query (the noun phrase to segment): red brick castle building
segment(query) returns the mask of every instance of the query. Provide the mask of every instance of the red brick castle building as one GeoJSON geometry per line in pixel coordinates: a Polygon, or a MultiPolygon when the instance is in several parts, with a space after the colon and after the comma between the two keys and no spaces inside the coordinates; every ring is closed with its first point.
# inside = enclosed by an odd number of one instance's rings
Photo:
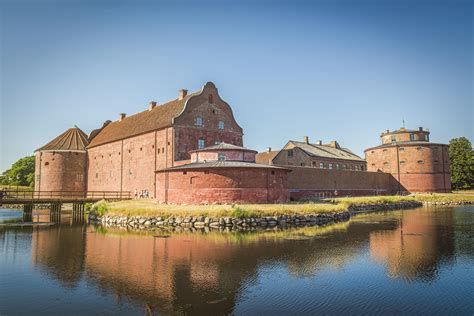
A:
{"type": "Polygon", "coordinates": [[[388,131],[381,135],[382,145],[365,150],[366,160],[362,159],[346,148],[341,148],[336,141],[324,145],[320,142],[312,144],[306,136],[303,142],[289,141],[281,151],[261,154],[243,147],[243,131],[236,121],[231,108],[219,95],[215,85],[209,81],[199,91],[188,94],[186,90],[180,90],[177,98],[161,105],[151,102],[146,110],[130,116],[121,113],[116,121],[106,121],[101,128],[95,130],[88,136],[77,127],[69,129],[36,151],[35,191],[118,191],[123,192],[146,191],[150,197],[164,203],[268,203],[323,196],[389,194],[405,191],[412,192],[445,192],[451,189],[447,145],[430,143],[428,131],[424,129],[388,131]]]}
{"type": "MultiPolygon", "coordinates": [[[[234,189],[233,193],[221,199],[217,198],[213,202],[230,202],[234,201],[263,202],[286,201],[288,196],[284,173],[289,170],[276,167],[263,166],[255,164],[255,152],[243,148],[243,131],[234,118],[231,107],[219,96],[217,88],[212,82],[207,82],[200,91],[189,94],[184,89],[179,91],[178,98],[159,106],[154,102],[150,102],[147,110],[127,117],[125,113],[121,113],[115,122],[106,121],[100,129],[92,131],[89,137],[78,128],[71,129],[36,151],[36,190],[107,191],[126,191],[145,190],[160,201],[176,203],[181,202],[191,203],[212,202],[210,198],[202,195],[202,190],[188,199],[181,201],[177,198],[167,197],[172,191],[170,178],[182,183],[188,183],[187,190],[195,190],[207,183],[209,188],[234,189]],[[200,168],[204,173],[200,176],[187,177],[178,181],[175,167],[190,164],[191,154],[204,156],[213,150],[217,150],[216,155],[223,154],[226,166],[220,166],[226,175],[220,178],[214,174],[210,180],[210,168],[200,168]],[[250,179],[263,172],[279,175],[272,182],[247,183],[250,179]],[[230,152],[221,148],[202,149],[222,143],[236,147],[230,152]],[[242,158],[231,156],[232,152],[246,153],[247,156],[242,158]],[[275,187],[282,191],[274,195],[267,187],[275,187]],[[200,182],[199,186],[191,185],[200,182]]],[[[180,176],[186,175],[187,171],[180,170],[180,176]]]]}

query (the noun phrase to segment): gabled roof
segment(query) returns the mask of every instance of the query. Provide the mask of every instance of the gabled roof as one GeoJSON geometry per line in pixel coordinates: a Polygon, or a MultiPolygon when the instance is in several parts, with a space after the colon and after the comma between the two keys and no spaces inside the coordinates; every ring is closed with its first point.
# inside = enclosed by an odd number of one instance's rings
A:
{"type": "Polygon", "coordinates": [[[77,127],[75,127],[67,130],[63,133],[42,147],[36,150],[37,151],[85,151],[88,144],[89,144],[87,135],[83,131],[77,127]]]}
{"type": "Polygon", "coordinates": [[[296,147],[300,148],[302,150],[310,156],[315,157],[320,157],[338,159],[350,160],[361,161],[365,161],[364,159],[358,156],[348,149],[339,147],[334,147],[330,145],[320,145],[302,142],[294,141],[288,141],[296,147]]]}
{"type": "Polygon", "coordinates": [[[279,152],[280,151],[266,151],[264,152],[258,153],[256,156],[256,163],[263,164],[271,164],[272,161],[279,152]]]}
{"type": "Polygon", "coordinates": [[[187,96],[180,100],[176,99],[161,105],[157,106],[151,110],[148,110],[126,117],[120,121],[115,121],[108,124],[94,137],[92,139],[88,147],[93,147],[104,144],[138,135],[171,126],[173,118],[177,117],[183,111],[186,101],[191,97],[200,93],[202,91],[198,91],[187,95],[187,96]]]}

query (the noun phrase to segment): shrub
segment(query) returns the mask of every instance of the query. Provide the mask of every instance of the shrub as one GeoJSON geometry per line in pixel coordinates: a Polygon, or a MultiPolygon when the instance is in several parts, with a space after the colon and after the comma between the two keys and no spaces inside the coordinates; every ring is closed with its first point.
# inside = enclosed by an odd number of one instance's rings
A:
{"type": "Polygon", "coordinates": [[[99,216],[103,216],[104,215],[108,212],[109,208],[107,202],[104,200],[102,200],[92,205],[91,210],[93,212],[97,215],[99,216]]]}

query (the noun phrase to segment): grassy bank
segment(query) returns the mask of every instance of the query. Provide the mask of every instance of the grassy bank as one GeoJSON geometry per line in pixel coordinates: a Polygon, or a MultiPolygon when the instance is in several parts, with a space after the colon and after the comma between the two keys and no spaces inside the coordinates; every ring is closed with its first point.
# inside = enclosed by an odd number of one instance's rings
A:
{"type": "Polygon", "coordinates": [[[108,203],[100,202],[92,208],[99,214],[127,216],[161,216],[165,218],[172,216],[178,216],[182,217],[193,216],[224,217],[245,218],[284,215],[305,215],[323,213],[333,213],[345,211],[350,205],[382,204],[415,201],[415,197],[389,196],[377,196],[373,197],[342,198],[323,201],[316,203],[307,203],[265,204],[218,205],[172,205],[160,204],[152,200],[134,200],[108,203]]]}

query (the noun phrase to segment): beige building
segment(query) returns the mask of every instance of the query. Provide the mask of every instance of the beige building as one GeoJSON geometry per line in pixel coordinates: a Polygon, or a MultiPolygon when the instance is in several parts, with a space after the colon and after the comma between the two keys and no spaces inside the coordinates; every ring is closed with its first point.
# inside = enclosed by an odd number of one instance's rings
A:
{"type": "Polygon", "coordinates": [[[322,144],[321,140],[314,143],[310,143],[309,138],[305,135],[303,142],[290,140],[280,151],[271,151],[271,148],[266,152],[257,154],[257,163],[286,166],[298,166],[311,167],[323,169],[355,170],[356,171],[366,171],[366,161],[348,149],[340,146],[337,141],[332,141],[328,144],[322,144]]]}

